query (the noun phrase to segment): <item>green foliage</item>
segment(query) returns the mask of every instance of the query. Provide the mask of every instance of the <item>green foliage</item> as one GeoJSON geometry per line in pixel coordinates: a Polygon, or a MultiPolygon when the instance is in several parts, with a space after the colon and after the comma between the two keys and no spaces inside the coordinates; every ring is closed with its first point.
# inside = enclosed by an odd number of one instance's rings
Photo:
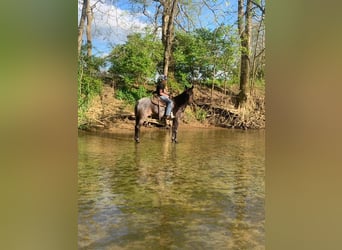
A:
{"type": "Polygon", "coordinates": [[[170,91],[171,96],[174,96],[182,92],[183,92],[184,89],[184,85],[183,84],[179,84],[176,80],[172,79],[169,79],[167,82],[169,93],[170,91]]]}
{"type": "Polygon", "coordinates": [[[109,70],[112,73],[115,80],[118,84],[124,87],[128,87],[137,84],[146,84],[154,77],[158,63],[162,60],[162,46],[160,41],[156,41],[153,35],[148,34],[144,36],[140,34],[133,34],[128,36],[128,40],[125,45],[120,45],[114,48],[111,54],[111,60],[112,65],[109,70]]]}
{"type": "Polygon", "coordinates": [[[178,80],[190,84],[194,81],[200,81],[205,84],[211,84],[213,78],[218,79],[217,72],[226,72],[225,76],[226,80],[238,72],[232,70],[238,66],[238,58],[239,48],[237,42],[237,34],[228,26],[221,26],[213,31],[204,28],[198,29],[191,33],[177,32],[175,46],[174,55],[176,67],[175,75],[178,80]]]}
{"type": "Polygon", "coordinates": [[[148,96],[147,90],[142,86],[137,87],[139,88],[123,88],[119,89],[115,92],[115,96],[117,99],[126,101],[129,104],[133,104],[138,100],[141,98],[148,96]]]}
{"type": "Polygon", "coordinates": [[[127,90],[128,89],[119,89],[115,92],[115,96],[117,99],[127,101],[125,102],[132,104],[130,103],[134,103],[135,99],[132,92],[127,90]]]}
{"type": "MultiPolygon", "coordinates": [[[[168,86],[173,93],[182,91],[186,85],[188,87],[195,83],[211,86],[212,83],[219,86],[230,82],[237,77],[239,64],[239,43],[238,36],[234,30],[229,26],[221,26],[213,30],[203,28],[190,32],[184,32],[180,31],[176,32],[175,41],[173,48],[174,70],[174,79],[169,77],[168,86]]],[[[125,100],[131,103],[138,95],[134,89],[151,84],[155,84],[154,79],[157,69],[163,65],[163,48],[160,39],[154,35],[150,34],[131,34],[125,44],[116,46],[112,51],[110,60],[111,64],[109,71],[113,76],[117,89],[121,90],[117,94],[118,98],[125,100]]]]}
{"type": "Polygon", "coordinates": [[[254,82],[254,86],[258,88],[258,89],[262,89],[265,90],[265,80],[263,79],[256,79],[255,84],[254,82]]]}
{"type": "Polygon", "coordinates": [[[104,60],[94,57],[89,57],[85,56],[83,52],[79,57],[78,66],[78,125],[80,128],[84,122],[85,124],[85,113],[87,110],[90,102],[93,98],[101,93],[102,88],[103,84],[101,80],[100,80],[98,76],[100,67],[104,64],[104,60]]]}
{"type": "Polygon", "coordinates": [[[204,110],[200,108],[198,108],[197,110],[196,108],[195,115],[196,119],[201,122],[204,122],[206,118],[207,114],[208,113],[204,110]]]}
{"type": "Polygon", "coordinates": [[[189,83],[191,80],[192,73],[196,70],[201,68],[208,63],[206,59],[207,50],[203,40],[199,39],[193,33],[179,32],[176,34],[176,38],[174,56],[176,63],[176,70],[175,74],[177,79],[180,81],[189,83]]]}

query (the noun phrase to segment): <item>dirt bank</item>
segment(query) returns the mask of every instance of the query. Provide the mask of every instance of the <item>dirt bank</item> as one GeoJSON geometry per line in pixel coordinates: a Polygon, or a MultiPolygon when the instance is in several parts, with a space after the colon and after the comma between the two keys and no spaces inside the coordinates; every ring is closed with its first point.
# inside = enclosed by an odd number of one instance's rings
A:
{"type": "MultiPolygon", "coordinates": [[[[194,103],[187,107],[181,120],[180,127],[196,127],[200,128],[207,127],[217,127],[247,129],[261,129],[265,128],[265,100],[263,92],[256,90],[251,94],[249,94],[245,107],[236,109],[234,106],[234,99],[236,91],[230,89],[225,91],[219,88],[213,90],[200,86],[195,86],[194,91],[194,103]]],[[[81,127],[87,130],[93,131],[104,130],[108,132],[118,129],[134,129],[134,110],[133,106],[128,104],[123,101],[114,98],[114,89],[108,85],[104,85],[101,96],[94,98],[86,115],[86,121],[81,127]]]]}

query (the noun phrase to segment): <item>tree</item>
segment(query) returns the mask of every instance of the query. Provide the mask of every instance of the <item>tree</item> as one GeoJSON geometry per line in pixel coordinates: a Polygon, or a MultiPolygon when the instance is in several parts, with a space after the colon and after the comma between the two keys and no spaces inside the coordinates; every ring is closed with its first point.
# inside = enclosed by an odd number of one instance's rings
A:
{"type": "Polygon", "coordinates": [[[139,34],[133,34],[128,36],[128,40],[125,44],[116,46],[113,50],[110,56],[110,60],[112,65],[109,70],[113,75],[115,80],[120,83],[127,88],[131,86],[136,83],[137,85],[141,84],[145,85],[154,75],[158,64],[162,59],[161,54],[161,43],[156,42],[152,34],[143,35],[139,34]]]}
{"type": "Polygon", "coordinates": [[[150,19],[155,27],[155,32],[161,29],[161,39],[163,46],[163,59],[162,70],[162,74],[171,76],[171,79],[174,75],[174,70],[175,68],[173,56],[173,50],[175,35],[175,25],[177,22],[177,18],[180,12],[180,8],[183,4],[178,0],[151,0],[153,1],[145,0],[131,0],[132,3],[138,4],[142,7],[141,12],[150,19]],[[146,10],[153,5],[155,10],[155,11],[152,15],[150,11],[146,10]]]}
{"type": "Polygon", "coordinates": [[[92,39],[91,28],[93,17],[93,7],[90,7],[89,2],[91,0],[83,0],[87,2],[87,9],[86,13],[87,17],[87,25],[86,29],[87,43],[87,56],[90,57],[92,56],[92,39]]]}
{"type": "Polygon", "coordinates": [[[200,81],[206,84],[211,83],[212,89],[214,83],[222,80],[227,81],[228,75],[232,75],[234,67],[236,69],[236,64],[237,46],[234,46],[236,42],[232,27],[222,25],[215,29],[211,30],[204,28],[197,29],[192,32],[179,31],[176,33],[174,51],[175,62],[177,66],[176,69],[176,77],[183,82],[187,80],[196,81],[200,81]],[[221,73],[221,77],[218,77],[217,72],[221,73]]]}
{"type": "Polygon", "coordinates": [[[83,34],[85,27],[85,21],[87,21],[86,26],[86,31],[87,43],[86,41],[87,47],[87,56],[90,57],[92,56],[92,28],[93,14],[93,10],[96,6],[96,4],[101,1],[99,0],[96,2],[91,6],[90,5],[90,0],[83,0],[82,7],[81,15],[78,28],[78,54],[80,57],[82,47],[83,35],[83,34]]]}
{"type": "Polygon", "coordinates": [[[208,59],[208,50],[207,45],[205,39],[201,35],[201,30],[196,30],[193,32],[189,32],[179,31],[176,33],[174,49],[174,58],[176,66],[175,69],[175,77],[182,82],[193,81],[200,81],[200,76],[204,76],[204,71],[209,64],[208,59]]]}
{"type": "MultiPolygon", "coordinates": [[[[169,67],[170,67],[173,56],[172,55],[172,48],[174,41],[175,34],[174,33],[174,24],[175,18],[178,14],[179,13],[178,4],[178,0],[162,0],[164,1],[160,1],[160,2],[163,7],[162,24],[162,42],[164,46],[164,50],[163,71],[164,75],[168,75],[169,71],[169,67]]],[[[173,71],[172,74],[174,73],[173,71]]]]}
{"type": "Polygon", "coordinates": [[[81,51],[82,47],[83,34],[85,25],[85,23],[87,16],[87,10],[89,7],[89,1],[87,0],[83,0],[82,10],[80,19],[78,29],[78,55],[80,56],[81,51]]]}
{"type": "Polygon", "coordinates": [[[251,47],[251,61],[250,65],[251,69],[251,78],[250,82],[251,90],[253,90],[256,80],[260,80],[264,78],[265,56],[265,26],[264,22],[265,10],[265,0],[260,0],[258,1],[253,1],[253,15],[251,47]]]}
{"type": "MultiPolygon", "coordinates": [[[[155,32],[161,29],[161,38],[164,50],[163,59],[162,72],[160,72],[173,78],[175,73],[176,68],[174,56],[175,38],[175,33],[177,28],[186,32],[192,32],[196,27],[195,23],[196,23],[195,19],[198,19],[203,8],[208,9],[214,16],[216,22],[215,10],[210,5],[215,3],[204,1],[197,2],[178,0],[129,0],[134,4],[141,6],[140,8],[132,7],[142,13],[151,21],[155,28],[155,32]]],[[[202,20],[198,20],[200,24],[202,20]]]]}
{"type": "Polygon", "coordinates": [[[240,36],[240,49],[241,53],[240,72],[240,91],[238,95],[237,102],[236,106],[241,106],[247,99],[246,91],[249,80],[250,68],[250,38],[251,28],[252,6],[252,0],[246,0],[245,13],[244,12],[244,0],[238,0],[238,29],[240,36]]]}

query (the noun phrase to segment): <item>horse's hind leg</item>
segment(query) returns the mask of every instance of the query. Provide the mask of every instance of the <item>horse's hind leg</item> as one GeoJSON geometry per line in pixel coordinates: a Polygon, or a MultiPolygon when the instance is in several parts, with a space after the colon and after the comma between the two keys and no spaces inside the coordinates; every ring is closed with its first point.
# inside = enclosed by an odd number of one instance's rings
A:
{"type": "Polygon", "coordinates": [[[134,138],[137,143],[141,142],[140,141],[140,129],[146,119],[146,117],[138,115],[136,116],[135,129],[135,136],[134,138]]]}

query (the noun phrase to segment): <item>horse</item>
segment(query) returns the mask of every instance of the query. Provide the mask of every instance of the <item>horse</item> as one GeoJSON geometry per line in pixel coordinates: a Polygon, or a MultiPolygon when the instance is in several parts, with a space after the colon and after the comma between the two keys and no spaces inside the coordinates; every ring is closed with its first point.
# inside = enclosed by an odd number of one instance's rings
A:
{"type": "MultiPolygon", "coordinates": [[[[166,109],[165,105],[161,106],[157,104],[153,103],[150,97],[145,97],[138,100],[135,106],[134,113],[135,111],[135,135],[134,139],[138,144],[140,141],[140,128],[149,116],[157,116],[159,120],[163,117],[166,109]]],[[[179,123],[179,120],[181,116],[188,104],[192,103],[193,95],[193,86],[189,88],[186,87],[184,91],[180,94],[172,98],[173,102],[173,107],[172,111],[174,115],[172,119],[172,139],[171,137],[172,142],[177,143],[177,131],[179,123]]]]}

